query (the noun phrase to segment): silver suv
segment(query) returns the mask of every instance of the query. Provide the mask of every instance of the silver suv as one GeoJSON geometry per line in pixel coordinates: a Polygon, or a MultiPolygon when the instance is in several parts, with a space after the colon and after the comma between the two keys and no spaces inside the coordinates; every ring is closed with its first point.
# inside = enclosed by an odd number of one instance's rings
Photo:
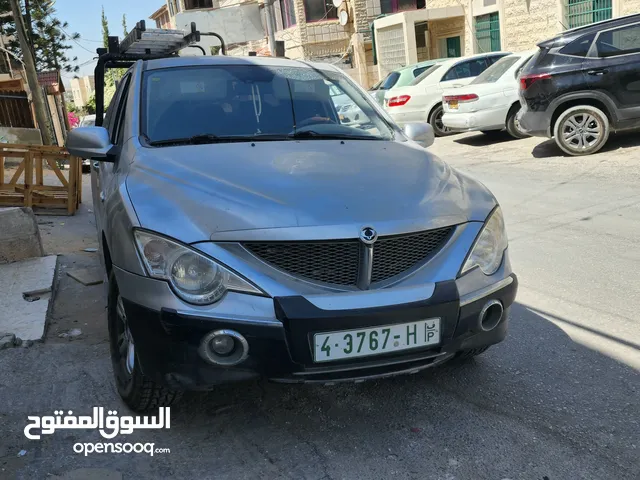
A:
{"type": "Polygon", "coordinates": [[[92,182],[97,227],[108,284],[108,321],[113,367],[120,395],[132,409],[140,411],[172,403],[185,390],[204,389],[261,375],[276,381],[324,384],[413,373],[457,357],[471,357],[506,338],[509,307],[516,296],[517,282],[509,261],[503,215],[493,195],[481,184],[447,165],[424,149],[434,141],[430,125],[409,123],[402,132],[364,90],[333,66],[274,58],[216,56],[157,59],[136,62],[123,78],[107,112],[104,127],[78,128],[69,133],[67,147],[72,154],[92,159],[92,182]],[[343,125],[330,91],[338,89],[368,123],[343,125]]]}

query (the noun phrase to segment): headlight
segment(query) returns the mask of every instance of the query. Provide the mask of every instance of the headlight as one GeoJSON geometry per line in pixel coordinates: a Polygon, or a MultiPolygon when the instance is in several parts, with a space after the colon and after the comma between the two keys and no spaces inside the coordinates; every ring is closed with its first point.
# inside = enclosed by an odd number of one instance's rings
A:
{"type": "Polygon", "coordinates": [[[503,216],[500,207],[497,207],[490,216],[483,227],[462,269],[461,274],[463,274],[477,266],[481,269],[484,274],[491,275],[495,273],[501,265],[505,251],[508,245],[507,238],[503,216]]]}
{"type": "Polygon", "coordinates": [[[215,261],[192,249],[164,237],[140,230],[135,230],[134,235],[138,249],[144,262],[147,272],[151,277],[168,281],[177,295],[184,300],[190,303],[201,305],[214,303],[221,299],[227,290],[258,294],[263,294],[259,289],[215,261]]]}

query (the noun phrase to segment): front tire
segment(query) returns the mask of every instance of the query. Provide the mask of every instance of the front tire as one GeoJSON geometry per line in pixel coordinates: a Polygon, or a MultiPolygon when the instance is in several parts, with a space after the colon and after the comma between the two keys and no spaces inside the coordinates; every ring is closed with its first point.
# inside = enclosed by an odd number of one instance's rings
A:
{"type": "Polygon", "coordinates": [[[182,395],[181,391],[169,389],[151,380],[142,373],[136,354],[134,342],[129,329],[127,315],[119,292],[114,273],[112,271],[109,277],[108,307],[107,309],[110,346],[112,366],[118,392],[123,400],[133,411],[142,412],[168,406],[176,402],[182,395]]]}
{"type": "Polygon", "coordinates": [[[453,133],[451,130],[444,126],[442,119],[444,112],[442,104],[440,104],[434,108],[429,117],[429,122],[433,129],[435,137],[442,137],[450,135],[453,133]]]}
{"type": "Polygon", "coordinates": [[[610,127],[608,118],[603,111],[595,107],[587,105],[573,107],[568,109],[559,116],[554,126],[554,136],[556,144],[566,153],[573,156],[589,155],[598,152],[606,143],[610,133],[610,127]]]}

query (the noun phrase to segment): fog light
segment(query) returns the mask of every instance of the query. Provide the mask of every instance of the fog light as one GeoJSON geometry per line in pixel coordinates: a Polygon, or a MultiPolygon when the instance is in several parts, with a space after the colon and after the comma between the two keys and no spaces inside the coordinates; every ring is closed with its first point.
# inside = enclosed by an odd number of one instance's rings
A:
{"type": "Polygon", "coordinates": [[[249,346],[247,341],[240,333],[233,330],[217,330],[209,333],[202,338],[199,346],[198,351],[202,359],[214,365],[227,366],[234,366],[246,360],[249,352],[249,346]]]}
{"type": "Polygon", "coordinates": [[[219,355],[228,355],[234,348],[235,344],[234,340],[231,336],[225,335],[220,335],[215,337],[211,341],[211,347],[213,351],[219,355]]]}

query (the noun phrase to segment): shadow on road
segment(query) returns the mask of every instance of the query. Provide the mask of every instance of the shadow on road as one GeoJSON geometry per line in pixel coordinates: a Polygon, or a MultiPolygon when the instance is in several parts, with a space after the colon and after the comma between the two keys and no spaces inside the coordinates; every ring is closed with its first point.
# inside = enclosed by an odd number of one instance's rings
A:
{"type": "Polygon", "coordinates": [[[497,131],[490,134],[477,133],[477,135],[467,136],[454,140],[458,144],[476,147],[484,147],[496,144],[514,141],[518,140],[511,136],[505,131],[497,131]]]}
{"type": "MultiPolygon", "coordinates": [[[[612,134],[609,138],[605,146],[598,152],[591,156],[594,156],[620,149],[625,149],[640,146],[640,141],[638,138],[638,132],[632,133],[612,134]]],[[[532,153],[533,157],[536,158],[562,157],[573,158],[573,156],[567,154],[558,147],[553,139],[548,139],[537,145],[533,148],[532,153]]]]}

